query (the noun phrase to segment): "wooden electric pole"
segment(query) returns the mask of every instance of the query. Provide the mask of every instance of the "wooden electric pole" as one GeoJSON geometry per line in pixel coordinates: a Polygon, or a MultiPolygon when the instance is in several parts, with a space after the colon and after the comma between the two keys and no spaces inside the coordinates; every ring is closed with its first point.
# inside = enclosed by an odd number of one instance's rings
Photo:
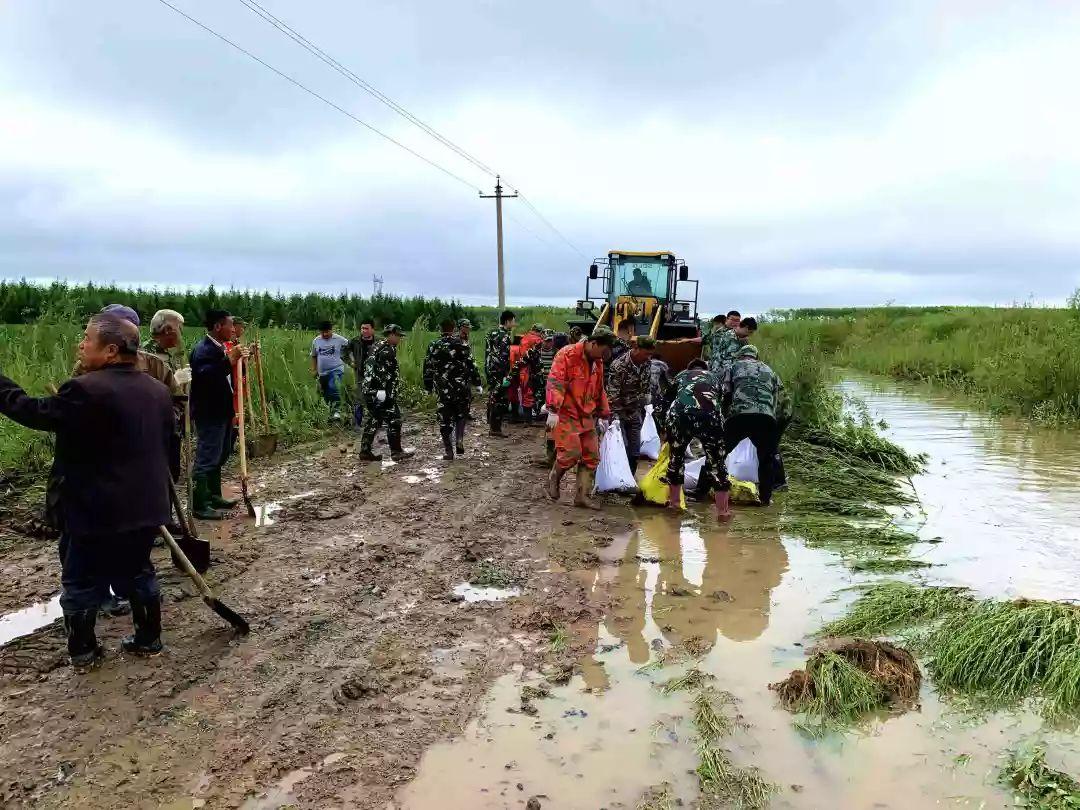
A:
{"type": "Polygon", "coordinates": [[[496,200],[497,251],[498,277],[498,306],[501,311],[506,306],[505,299],[504,262],[503,247],[502,202],[503,198],[516,198],[519,193],[504,194],[502,188],[498,174],[494,195],[479,194],[481,198],[496,200]]]}

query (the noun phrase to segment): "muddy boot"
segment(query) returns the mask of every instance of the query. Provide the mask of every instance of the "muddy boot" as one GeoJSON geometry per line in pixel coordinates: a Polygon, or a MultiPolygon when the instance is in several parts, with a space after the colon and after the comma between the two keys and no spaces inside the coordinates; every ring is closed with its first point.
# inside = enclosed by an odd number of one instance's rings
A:
{"type": "Polygon", "coordinates": [[[221,468],[219,467],[207,474],[207,478],[209,497],[209,506],[215,509],[224,510],[231,509],[236,506],[239,502],[238,500],[224,498],[222,494],[221,468]]]}
{"type": "Polygon", "coordinates": [[[442,432],[442,438],[444,449],[444,453],[443,460],[452,461],[454,460],[454,448],[451,434],[451,430],[447,429],[442,432]]]}
{"type": "Polygon", "coordinates": [[[358,458],[362,462],[376,462],[382,460],[382,454],[373,454],[371,441],[363,442],[362,440],[358,458]]]}
{"type": "Polygon", "coordinates": [[[210,494],[206,474],[194,474],[193,479],[193,513],[196,518],[207,520],[222,520],[226,517],[225,513],[210,506],[210,494]]]}
{"type": "Polygon", "coordinates": [[[560,483],[566,472],[558,467],[553,465],[549,474],[547,482],[545,487],[546,493],[551,500],[558,501],[560,493],[560,483]]]}
{"type": "Polygon", "coordinates": [[[154,656],[160,653],[163,648],[161,640],[161,608],[159,600],[145,601],[133,598],[131,600],[134,634],[124,638],[121,643],[122,650],[127,653],[142,656],[154,656]]]}
{"type": "Polygon", "coordinates": [[[702,468],[696,487],[692,490],[686,492],[686,498],[700,502],[707,502],[714,483],[712,474],[702,468]]]}
{"type": "Polygon", "coordinates": [[[497,437],[504,438],[508,435],[502,431],[502,420],[501,415],[492,412],[489,422],[489,435],[497,437]]]}
{"type": "Polygon", "coordinates": [[[545,458],[548,466],[551,466],[555,464],[556,454],[556,448],[554,440],[550,439],[546,439],[545,448],[545,458]]]}
{"type": "Polygon", "coordinates": [[[396,462],[407,460],[416,454],[412,451],[403,450],[400,431],[395,431],[387,435],[388,441],[391,451],[391,459],[396,462]]]}
{"type": "Polygon", "coordinates": [[[576,482],[577,486],[574,504],[578,507],[600,511],[601,507],[591,499],[591,496],[593,487],[594,471],[583,466],[579,466],[577,471],[576,482]]]}
{"type": "Polygon", "coordinates": [[[70,662],[76,673],[86,672],[98,663],[104,656],[104,649],[96,642],[95,627],[97,610],[64,612],[64,622],[67,638],[67,644],[70,662]]]}
{"type": "Polygon", "coordinates": [[[117,617],[126,615],[131,612],[130,602],[115,595],[110,595],[110,597],[103,602],[99,610],[102,616],[111,617],[117,617]]]}
{"type": "Polygon", "coordinates": [[[716,491],[714,494],[714,499],[717,517],[718,521],[724,522],[730,520],[733,514],[730,505],[730,492],[726,491],[716,491]]]}
{"type": "Polygon", "coordinates": [[[465,418],[461,418],[456,421],[455,430],[456,445],[455,449],[458,456],[465,454],[465,449],[463,441],[465,432],[465,418]]]}
{"type": "Polygon", "coordinates": [[[681,485],[675,484],[669,484],[668,507],[678,510],[682,510],[682,489],[681,485]]]}

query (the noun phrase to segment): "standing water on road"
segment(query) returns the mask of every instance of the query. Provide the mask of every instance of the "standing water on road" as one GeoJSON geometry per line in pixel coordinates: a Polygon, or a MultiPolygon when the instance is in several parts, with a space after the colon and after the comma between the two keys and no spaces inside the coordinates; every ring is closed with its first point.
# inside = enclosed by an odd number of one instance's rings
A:
{"type": "MultiPolygon", "coordinates": [[[[1080,772],[1080,752],[1069,729],[1051,729],[1034,713],[1015,711],[971,715],[944,702],[925,678],[918,709],[898,715],[881,712],[847,733],[812,739],[799,732],[767,687],[803,665],[810,634],[843,611],[853,596],[842,588],[875,578],[851,573],[832,552],[807,547],[800,539],[753,528],[761,522],[753,509],[739,509],[733,529],[717,525],[705,509],[680,515],[640,511],[638,527],[602,551],[599,568],[576,573],[596,598],[610,597],[611,609],[596,629],[595,653],[581,661],[570,684],[550,688],[550,697],[535,700],[535,715],[520,712],[520,689],[541,684],[540,674],[515,672],[500,678],[461,737],[428,750],[415,780],[399,796],[399,806],[416,810],[445,807],[518,808],[535,795],[543,808],[635,808],[646,790],[663,785],[688,807],[697,796],[695,740],[688,693],[665,694],[660,686],[687,671],[688,663],[641,669],[666,651],[693,650],[699,657],[693,665],[715,677],[714,686],[731,693],[745,726],[724,741],[734,764],[758,767],[777,788],[773,807],[822,808],[1008,807],[1014,802],[997,780],[1005,751],[1037,734],[1068,760],[1055,764],[1080,772]]],[[[866,401],[872,415],[889,423],[888,436],[910,451],[928,454],[927,471],[914,479],[927,517],[913,555],[935,564],[927,578],[966,585],[988,595],[1065,599],[1080,596],[1080,440],[1073,435],[980,415],[937,393],[866,377],[847,377],[842,388],[866,401]]]]}

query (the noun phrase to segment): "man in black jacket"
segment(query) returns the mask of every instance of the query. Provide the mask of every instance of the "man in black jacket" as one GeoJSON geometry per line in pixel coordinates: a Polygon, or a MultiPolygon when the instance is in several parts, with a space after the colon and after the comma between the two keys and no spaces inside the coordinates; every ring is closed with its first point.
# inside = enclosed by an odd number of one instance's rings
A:
{"type": "Polygon", "coordinates": [[[64,383],[53,397],[29,397],[16,383],[0,374],[0,412],[27,428],[56,432],[54,469],[59,481],[60,554],[62,569],[61,600],[71,661],[78,671],[93,665],[104,654],[95,637],[95,618],[110,589],[130,600],[135,633],[122,641],[124,652],[152,656],[161,651],[160,590],[149,555],[158,526],[168,522],[171,512],[168,492],[170,455],[177,440],[170,393],[164,385],[136,368],[139,333],[134,325],[108,313],[91,317],[78,351],[85,373],[64,383]]]}
{"type": "Polygon", "coordinates": [[[193,473],[193,512],[197,518],[219,520],[225,517],[223,509],[231,509],[237,502],[222,497],[221,472],[232,450],[234,411],[232,365],[240,356],[247,357],[247,349],[236,344],[227,354],[223,345],[233,337],[233,318],[226,310],[215,309],[207,312],[205,322],[207,333],[193,349],[189,358],[192,375],[189,398],[191,417],[195,426],[197,442],[193,473]]]}

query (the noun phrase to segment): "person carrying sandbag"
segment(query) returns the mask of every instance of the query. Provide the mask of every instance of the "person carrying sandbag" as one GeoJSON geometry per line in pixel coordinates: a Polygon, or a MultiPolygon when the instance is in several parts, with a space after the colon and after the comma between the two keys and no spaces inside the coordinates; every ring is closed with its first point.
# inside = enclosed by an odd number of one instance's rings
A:
{"type": "Polygon", "coordinates": [[[698,359],[691,362],[686,370],[677,375],[667,390],[660,410],[662,429],[670,446],[670,458],[666,479],[669,489],[669,507],[679,508],[681,503],[686,451],[692,439],[699,439],[705,453],[705,463],[701,477],[712,490],[718,519],[725,520],[731,517],[729,490],[730,486],[725,467],[724,419],[721,408],[721,380],[709,370],[706,362],[698,359]]]}
{"type": "Polygon", "coordinates": [[[649,336],[638,337],[632,348],[613,361],[607,377],[606,388],[613,415],[617,416],[622,430],[628,462],[632,473],[636,473],[638,462],[642,428],[651,380],[649,359],[656,342],[649,336]]]}

